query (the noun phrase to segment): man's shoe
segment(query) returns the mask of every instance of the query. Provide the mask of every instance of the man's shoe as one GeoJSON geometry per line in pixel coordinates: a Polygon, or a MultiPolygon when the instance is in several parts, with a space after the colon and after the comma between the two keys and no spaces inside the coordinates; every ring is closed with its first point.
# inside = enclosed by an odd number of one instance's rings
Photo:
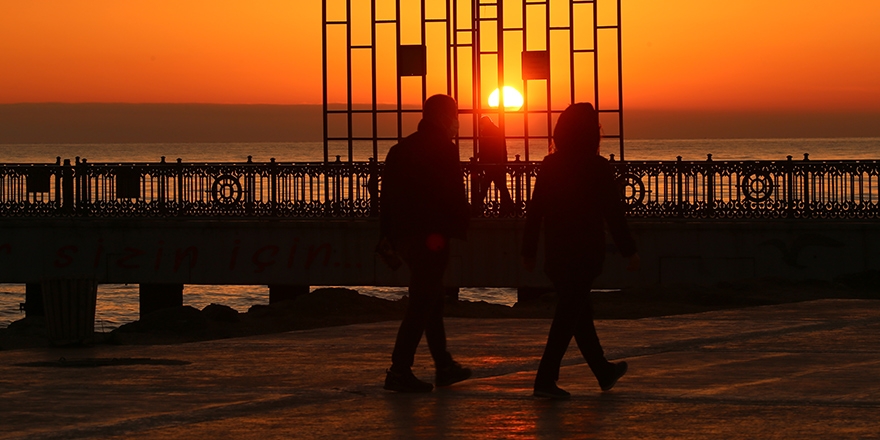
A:
{"type": "Polygon", "coordinates": [[[534,396],[537,397],[547,398],[555,400],[567,400],[571,397],[570,393],[560,388],[554,383],[550,384],[540,385],[536,384],[534,387],[534,396]]]}
{"type": "Polygon", "coordinates": [[[612,368],[611,373],[608,377],[604,379],[599,381],[600,387],[602,391],[608,391],[612,389],[620,378],[627,372],[628,366],[625,361],[620,361],[622,362],[612,364],[612,368]]]}
{"type": "Polygon", "coordinates": [[[449,386],[455,383],[463,381],[471,377],[472,373],[471,369],[462,367],[459,363],[453,362],[451,365],[442,369],[437,369],[435,382],[437,387],[444,387],[449,386]]]}
{"type": "Polygon", "coordinates": [[[405,393],[425,393],[433,391],[433,385],[429,383],[420,380],[410,371],[403,373],[393,371],[389,369],[386,373],[385,383],[383,389],[405,393]]]}

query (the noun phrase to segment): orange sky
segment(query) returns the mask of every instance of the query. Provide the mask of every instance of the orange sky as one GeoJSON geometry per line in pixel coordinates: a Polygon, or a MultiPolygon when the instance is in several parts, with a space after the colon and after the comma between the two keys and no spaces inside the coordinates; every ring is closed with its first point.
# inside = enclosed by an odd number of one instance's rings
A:
{"type": "MultiPolygon", "coordinates": [[[[223,103],[301,104],[321,102],[321,0],[0,0],[0,103],[44,102],[223,103]]],[[[625,100],[627,108],[768,110],[880,111],[880,20],[880,3],[876,0],[769,0],[710,1],[706,0],[623,0],[625,100]]]]}

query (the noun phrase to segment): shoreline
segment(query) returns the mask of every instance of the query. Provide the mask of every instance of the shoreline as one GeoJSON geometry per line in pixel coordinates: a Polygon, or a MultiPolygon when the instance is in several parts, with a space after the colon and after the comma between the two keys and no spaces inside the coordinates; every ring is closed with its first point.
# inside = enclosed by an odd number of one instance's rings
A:
{"type": "MultiPolygon", "coordinates": [[[[363,295],[354,290],[342,288],[319,289],[290,301],[285,301],[270,305],[254,305],[247,312],[241,313],[225,305],[211,304],[201,310],[186,306],[157,311],[137,321],[123,325],[111,332],[95,333],[93,345],[162,345],[241,337],[362,323],[401,320],[406,306],[407,297],[395,301],[363,295]]],[[[592,293],[596,320],[624,320],[698,313],[710,311],[800,302],[821,299],[857,299],[880,300],[880,289],[874,280],[850,280],[839,282],[763,280],[759,282],[727,283],[709,287],[691,286],[674,286],[592,293]]],[[[551,293],[530,302],[508,306],[483,302],[451,301],[446,304],[443,316],[478,319],[499,318],[552,319],[556,296],[551,293]]],[[[45,347],[50,347],[44,317],[25,317],[0,330],[0,351],[45,347]]]]}

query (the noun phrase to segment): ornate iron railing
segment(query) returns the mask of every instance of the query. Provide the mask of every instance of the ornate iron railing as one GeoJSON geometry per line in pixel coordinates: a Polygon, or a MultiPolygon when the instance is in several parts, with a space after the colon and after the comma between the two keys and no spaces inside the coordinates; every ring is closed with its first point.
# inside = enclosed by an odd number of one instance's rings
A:
{"type": "MultiPolygon", "coordinates": [[[[0,217],[90,217],[113,218],[136,217],[234,217],[255,218],[278,217],[305,218],[331,217],[350,218],[377,216],[382,164],[377,162],[285,163],[253,163],[194,163],[170,162],[117,164],[57,159],[55,164],[8,164],[0,166],[0,217]]],[[[655,218],[880,218],[880,161],[810,161],[805,154],[804,160],[756,161],[692,161],[612,161],[631,217],[655,218]]],[[[516,161],[503,165],[486,165],[475,162],[462,163],[462,173],[477,217],[523,216],[541,163],[516,161]],[[478,200],[481,177],[502,166],[513,203],[502,205],[499,188],[490,183],[484,200],[478,200]]]]}
{"type": "Polygon", "coordinates": [[[880,162],[875,160],[843,161],[812,161],[805,153],[803,161],[794,161],[790,155],[785,161],[713,161],[711,155],[704,161],[683,162],[680,157],[675,162],[619,162],[615,165],[629,209],[630,216],[640,217],[729,218],[877,218],[880,214],[880,162]]]}

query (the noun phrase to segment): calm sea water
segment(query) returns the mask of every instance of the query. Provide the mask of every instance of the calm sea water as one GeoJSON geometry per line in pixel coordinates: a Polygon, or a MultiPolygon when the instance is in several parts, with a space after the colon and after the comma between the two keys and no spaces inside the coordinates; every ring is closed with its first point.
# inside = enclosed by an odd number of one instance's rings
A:
{"type": "MultiPolygon", "coordinates": [[[[170,162],[180,158],[185,162],[245,162],[250,155],[254,162],[268,162],[272,157],[281,162],[319,162],[323,160],[323,144],[319,142],[293,143],[114,144],[48,144],[0,145],[0,163],[54,163],[57,156],[63,159],[85,158],[92,163],[115,163],[158,162],[163,155],[170,162]]],[[[785,160],[790,154],[797,161],[807,152],[812,160],[880,160],[880,138],[842,138],[831,139],[627,140],[625,147],[627,160],[675,160],[678,155],[685,160],[703,160],[711,153],[714,160],[785,160]]],[[[225,304],[244,313],[253,304],[268,304],[268,290],[266,286],[220,286],[186,285],[184,292],[184,303],[200,309],[211,303],[225,304]]],[[[100,285],[96,315],[96,331],[108,331],[138,318],[138,285],[100,285]]],[[[0,328],[23,317],[18,305],[24,302],[25,286],[18,284],[0,284],[0,328]]],[[[511,305],[516,301],[516,289],[485,288],[481,289],[461,289],[461,299],[511,305]]],[[[390,299],[400,298],[405,292],[404,288],[363,287],[354,287],[363,294],[390,299]]],[[[354,144],[353,157],[359,161],[366,160],[373,155],[371,143],[354,144]]],[[[331,161],[337,155],[348,158],[348,145],[335,143],[330,150],[331,161]]],[[[516,153],[523,155],[523,144],[512,142],[508,149],[512,160],[516,153]]],[[[532,145],[531,158],[538,161],[547,151],[532,145]]],[[[462,145],[461,158],[466,159],[472,155],[470,145],[462,145]]],[[[617,143],[609,143],[602,153],[617,153],[617,143]]],[[[380,145],[378,156],[383,159],[390,144],[380,145]]]]}

